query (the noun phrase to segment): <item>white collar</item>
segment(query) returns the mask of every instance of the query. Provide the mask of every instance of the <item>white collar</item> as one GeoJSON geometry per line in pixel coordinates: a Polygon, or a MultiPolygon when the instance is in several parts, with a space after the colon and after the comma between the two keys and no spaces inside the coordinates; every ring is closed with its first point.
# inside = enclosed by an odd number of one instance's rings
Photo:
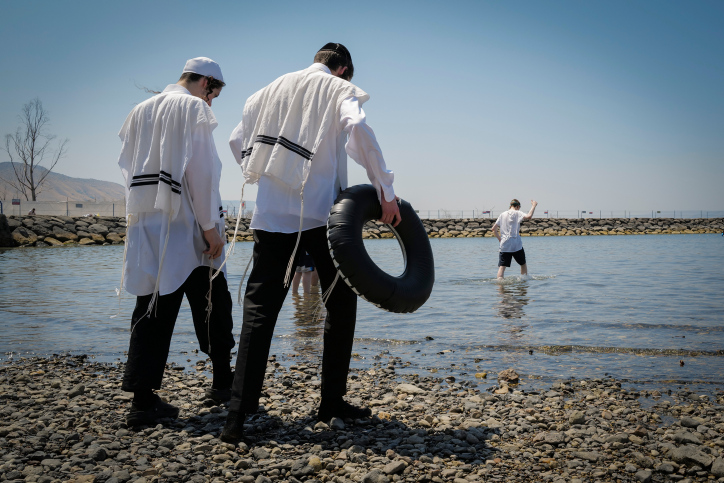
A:
{"type": "Polygon", "coordinates": [[[191,93],[184,87],[178,84],[170,84],[164,89],[163,93],[171,93],[184,94],[191,95],[191,93]]]}
{"type": "Polygon", "coordinates": [[[325,65],[321,63],[315,63],[310,66],[310,69],[314,68],[315,69],[319,70],[328,74],[331,74],[331,70],[325,65]]]}

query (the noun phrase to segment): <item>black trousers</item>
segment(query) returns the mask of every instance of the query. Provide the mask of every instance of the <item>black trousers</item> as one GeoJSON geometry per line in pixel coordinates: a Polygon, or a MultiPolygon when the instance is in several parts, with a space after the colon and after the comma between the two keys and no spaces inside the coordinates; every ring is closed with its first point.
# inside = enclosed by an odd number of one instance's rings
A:
{"type": "MultiPolygon", "coordinates": [[[[254,230],[253,268],[247,283],[244,301],[244,314],[236,364],[236,369],[229,409],[249,414],[257,411],[269,354],[270,347],[277,318],[289,289],[283,283],[288,263],[296,242],[297,234],[274,233],[254,230]]],[[[334,398],[343,396],[346,392],[346,385],[353,343],[356,318],[357,296],[341,278],[337,282],[326,304],[327,314],[325,322],[321,393],[323,398],[334,398]]],[[[326,235],[326,226],[302,231],[299,253],[305,250],[311,255],[319,275],[322,291],[326,291],[334,281],[337,271],[330,255],[326,235]]]]}
{"type": "Polygon", "coordinates": [[[209,289],[209,267],[202,266],[195,269],[177,291],[159,297],[149,317],[145,317],[152,295],[139,296],[132,317],[132,331],[122,386],[122,390],[130,392],[142,391],[160,388],[173,332],[184,293],[190,304],[194,326],[201,350],[211,357],[212,361],[228,362],[231,350],[235,344],[233,333],[232,310],[232,302],[225,277],[221,274],[214,279],[212,290],[212,311],[208,328],[206,323],[207,293],[209,289]]]}

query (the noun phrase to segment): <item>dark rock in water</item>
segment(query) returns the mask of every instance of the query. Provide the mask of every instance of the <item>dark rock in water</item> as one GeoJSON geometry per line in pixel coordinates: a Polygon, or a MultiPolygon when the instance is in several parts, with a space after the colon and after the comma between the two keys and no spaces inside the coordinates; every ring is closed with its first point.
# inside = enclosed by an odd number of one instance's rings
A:
{"type": "Polygon", "coordinates": [[[498,376],[499,381],[505,382],[511,384],[517,384],[519,381],[519,375],[512,369],[507,369],[500,372],[498,376]]]}
{"type": "Polygon", "coordinates": [[[11,247],[16,246],[12,236],[12,231],[9,226],[7,217],[3,213],[0,217],[0,247],[11,247]]]}

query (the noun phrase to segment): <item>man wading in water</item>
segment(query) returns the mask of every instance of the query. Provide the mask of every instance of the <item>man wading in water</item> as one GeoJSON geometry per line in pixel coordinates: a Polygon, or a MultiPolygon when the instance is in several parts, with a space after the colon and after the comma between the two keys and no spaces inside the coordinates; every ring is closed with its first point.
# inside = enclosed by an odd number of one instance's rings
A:
{"type": "Polygon", "coordinates": [[[382,209],[381,222],[397,225],[401,218],[392,185],[394,174],[388,171],[372,129],[366,123],[362,105],[370,96],[351,83],[353,67],[350,52],[340,43],[328,43],[316,53],[313,65],[304,70],[284,75],[250,97],[245,104],[242,121],[232,134],[230,145],[248,183],[258,183],[258,192],[251,227],[254,231],[253,268],[247,283],[244,301],[244,315],[228,417],[220,439],[227,442],[242,438],[245,415],[257,412],[275,323],[289,288],[299,247],[310,254],[318,271],[323,293],[327,293],[322,368],[321,401],[317,419],[329,421],[333,417],[356,419],[371,416],[369,408],[354,406],[344,401],[355,327],[357,296],[346,283],[336,278],[337,272],[329,252],[326,235],[326,222],[336,197],[347,185],[347,153],[366,169],[368,177],[377,190],[382,209]]]}
{"type": "Polygon", "coordinates": [[[126,182],[128,223],[124,264],[124,288],[138,298],[132,317],[132,330],[122,389],[135,394],[127,419],[128,426],[152,424],[159,419],[178,417],[179,409],[162,401],[153,391],[160,388],[176,319],[184,294],[188,299],[200,347],[212,359],[214,376],[212,387],[206,389],[206,397],[218,401],[229,400],[231,383],[230,352],[235,343],[232,332],[232,302],[227,286],[225,270],[210,282],[210,272],[221,268],[224,257],[224,223],[219,190],[221,163],[215,149],[212,133],[217,123],[210,106],[225,84],[218,63],[202,56],[188,61],[178,82],[170,85],[161,93],[139,104],[128,116],[119,134],[123,143],[119,163],[126,182]]]}
{"type": "Polygon", "coordinates": [[[499,261],[498,265],[499,267],[497,277],[500,281],[504,278],[504,274],[506,267],[510,267],[512,258],[521,266],[521,275],[527,275],[527,267],[525,255],[519,231],[521,222],[532,219],[536,207],[538,203],[531,199],[532,206],[530,210],[527,214],[520,212],[520,203],[517,199],[513,199],[510,203],[510,208],[508,211],[501,213],[492,228],[494,234],[500,243],[499,261]]]}

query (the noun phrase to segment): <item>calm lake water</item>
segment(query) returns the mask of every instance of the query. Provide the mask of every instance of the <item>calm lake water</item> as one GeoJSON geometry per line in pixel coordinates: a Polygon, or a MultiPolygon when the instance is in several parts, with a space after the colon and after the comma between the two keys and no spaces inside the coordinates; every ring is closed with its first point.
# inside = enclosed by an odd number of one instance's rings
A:
{"type": "MultiPolygon", "coordinates": [[[[429,302],[414,314],[389,314],[360,299],[358,311],[354,365],[362,368],[395,356],[410,364],[405,370],[473,380],[475,372],[495,372],[514,367],[531,386],[569,377],[616,377],[651,384],[695,383],[717,389],[724,386],[724,238],[720,235],[650,235],[646,236],[534,237],[523,239],[531,277],[522,280],[514,262],[503,284],[496,281],[497,241],[491,238],[431,239],[436,265],[436,284],[429,302]]],[[[119,284],[123,246],[83,247],[14,249],[0,251],[0,359],[29,354],[88,353],[103,361],[125,360],[134,298],[125,293],[120,304],[114,290],[119,284]]],[[[311,316],[320,296],[293,297],[290,292],[277,325],[272,355],[319,357],[323,324],[311,316]]],[[[177,324],[169,361],[185,366],[205,356],[191,352],[198,348],[188,306],[184,304],[177,324]]],[[[402,273],[403,264],[396,240],[369,240],[366,247],[375,261],[392,274],[402,273]]],[[[253,245],[239,242],[228,266],[233,299],[253,245]]],[[[234,307],[235,335],[241,330],[242,310],[234,307]]],[[[493,382],[478,380],[482,386],[493,382]]]]}

